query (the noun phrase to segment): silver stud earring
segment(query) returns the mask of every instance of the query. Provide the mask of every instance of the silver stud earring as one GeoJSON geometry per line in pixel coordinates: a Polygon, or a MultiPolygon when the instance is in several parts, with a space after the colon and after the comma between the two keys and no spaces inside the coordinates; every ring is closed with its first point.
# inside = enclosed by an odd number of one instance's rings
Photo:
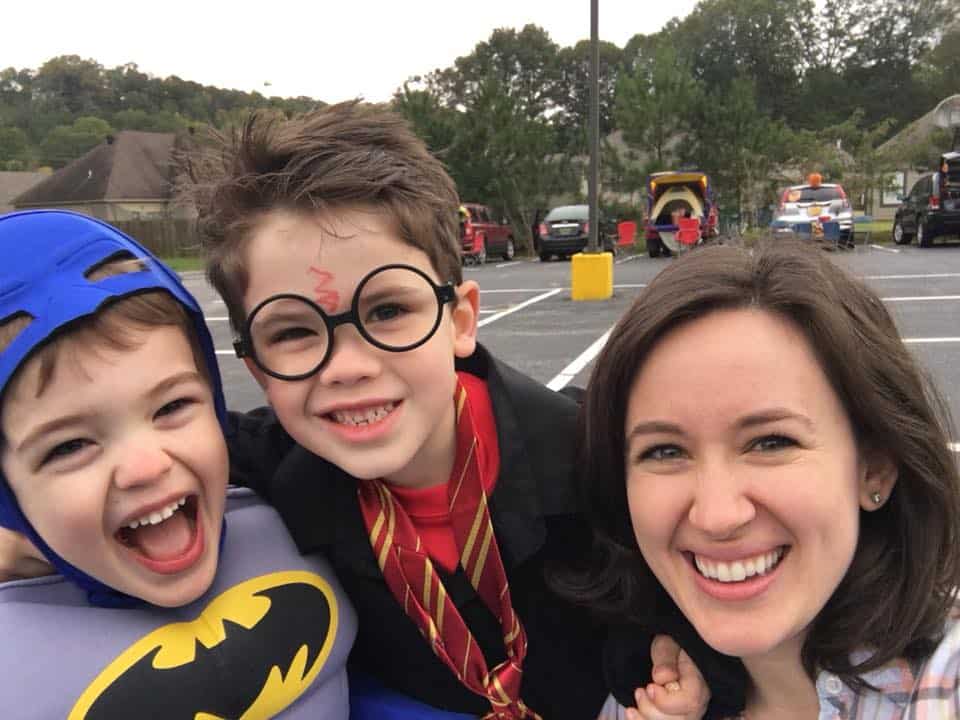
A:
{"type": "Polygon", "coordinates": [[[879,505],[882,502],[883,498],[880,492],[875,491],[870,494],[870,498],[875,505],[879,505]]]}

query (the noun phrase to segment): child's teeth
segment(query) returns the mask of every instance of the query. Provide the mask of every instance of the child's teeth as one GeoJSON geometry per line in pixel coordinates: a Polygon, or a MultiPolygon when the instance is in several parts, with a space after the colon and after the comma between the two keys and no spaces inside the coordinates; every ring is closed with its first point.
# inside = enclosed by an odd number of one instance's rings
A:
{"type": "Polygon", "coordinates": [[[742,581],[755,575],[764,575],[779,563],[783,553],[783,549],[779,548],[773,551],[754,557],[728,563],[711,560],[695,555],[694,562],[697,569],[705,577],[726,583],[742,581]]]}
{"type": "Polygon", "coordinates": [[[130,529],[136,529],[142,525],[154,525],[158,524],[172,516],[178,510],[185,505],[186,496],[157,511],[152,512],[131,522],[126,526],[130,529]]]}
{"type": "Polygon", "coordinates": [[[366,425],[380,420],[388,415],[395,406],[394,402],[388,404],[359,411],[355,411],[337,410],[332,413],[334,419],[337,423],[353,425],[366,425]]]}

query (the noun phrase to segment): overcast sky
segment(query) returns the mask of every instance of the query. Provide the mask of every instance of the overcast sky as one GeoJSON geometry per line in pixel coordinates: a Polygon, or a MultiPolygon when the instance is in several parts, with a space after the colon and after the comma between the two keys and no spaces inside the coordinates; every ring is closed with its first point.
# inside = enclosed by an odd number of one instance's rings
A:
{"type": "MultiPolygon", "coordinates": [[[[521,28],[528,23],[538,24],[562,47],[590,36],[590,0],[329,0],[226,3],[221,0],[172,0],[153,2],[98,0],[40,2],[17,0],[3,3],[0,37],[0,67],[39,68],[48,58],[69,53],[96,60],[107,68],[134,61],[142,71],[158,77],[174,75],[203,84],[283,96],[304,95],[330,102],[361,96],[370,101],[384,101],[408,77],[451,66],[456,57],[467,54],[497,27],[521,28]]],[[[599,37],[623,47],[633,34],[657,32],[671,17],[688,14],[696,0],[599,0],[599,37]]]]}

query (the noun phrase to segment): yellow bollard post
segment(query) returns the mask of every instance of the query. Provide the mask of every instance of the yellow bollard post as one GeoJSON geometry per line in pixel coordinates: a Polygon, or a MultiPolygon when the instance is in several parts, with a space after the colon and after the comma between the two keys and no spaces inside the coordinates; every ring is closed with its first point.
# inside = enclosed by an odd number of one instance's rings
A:
{"type": "Polygon", "coordinates": [[[609,252],[593,253],[586,253],[580,252],[571,257],[571,296],[573,300],[606,300],[612,296],[613,286],[613,254],[609,252]]]}

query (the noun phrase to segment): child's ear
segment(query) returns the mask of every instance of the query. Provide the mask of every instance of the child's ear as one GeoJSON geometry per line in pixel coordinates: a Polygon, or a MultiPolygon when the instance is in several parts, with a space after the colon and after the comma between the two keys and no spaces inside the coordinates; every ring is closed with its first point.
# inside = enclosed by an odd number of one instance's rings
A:
{"type": "Polygon", "coordinates": [[[479,314],[479,285],[473,280],[463,282],[456,288],[457,300],[451,311],[454,333],[454,355],[461,358],[469,357],[474,351],[476,346],[477,325],[479,314]]]}
{"type": "Polygon", "coordinates": [[[254,363],[252,359],[248,357],[244,357],[243,360],[248,370],[251,374],[262,390],[266,391],[266,374],[254,363]]]}
{"type": "Polygon", "coordinates": [[[869,512],[877,510],[887,502],[898,478],[898,467],[888,453],[876,450],[872,450],[863,454],[861,461],[861,479],[859,491],[859,497],[861,508],[869,512]]]}

